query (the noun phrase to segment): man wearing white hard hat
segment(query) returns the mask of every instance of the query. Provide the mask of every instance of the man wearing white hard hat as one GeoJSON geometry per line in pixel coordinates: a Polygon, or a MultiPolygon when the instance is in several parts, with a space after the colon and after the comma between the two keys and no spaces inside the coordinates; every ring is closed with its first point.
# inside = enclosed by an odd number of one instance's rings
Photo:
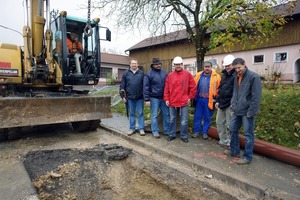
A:
{"type": "Polygon", "coordinates": [[[219,136],[219,144],[225,146],[230,146],[230,140],[229,129],[231,117],[231,113],[230,102],[232,97],[233,91],[234,79],[236,76],[236,72],[232,65],[233,60],[235,59],[233,55],[228,55],[224,57],[223,64],[224,69],[222,71],[221,83],[220,85],[219,92],[216,98],[216,102],[215,106],[218,110],[217,109],[216,123],[219,136]]]}
{"type": "Polygon", "coordinates": [[[167,140],[170,141],[174,140],[176,137],[176,124],[177,112],[180,116],[180,136],[182,141],[186,143],[188,142],[188,121],[189,105],[192,98],[194,98],[196,91],[196,85],[193,78],[192,74],[188,71],[183,68],[183,61],[181,57],[178,56],[174,58],[173,63],[175,70],[168,74],[165,84],[164,93],[164,100],[169,108],[170,120],[170,130],[169,135],[167,140]]]}

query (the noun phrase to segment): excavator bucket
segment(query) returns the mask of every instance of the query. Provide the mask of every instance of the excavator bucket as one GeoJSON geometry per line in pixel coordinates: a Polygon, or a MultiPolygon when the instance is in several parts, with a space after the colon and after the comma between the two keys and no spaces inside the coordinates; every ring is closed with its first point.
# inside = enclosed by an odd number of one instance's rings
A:
{"type": "Polygon", "coordinates": [[[0,128],[9,128],[40,125],[60,123],[75,122],[98,120],[105,118],[112,118],[111,107],[111,96],[84,96],[80,97],[76,96],[77,97],[60,97],[22,98],[16,97],[18,98],[5,97],[7,98],[0,98],[0,119],[1,123],[0,128]]]}

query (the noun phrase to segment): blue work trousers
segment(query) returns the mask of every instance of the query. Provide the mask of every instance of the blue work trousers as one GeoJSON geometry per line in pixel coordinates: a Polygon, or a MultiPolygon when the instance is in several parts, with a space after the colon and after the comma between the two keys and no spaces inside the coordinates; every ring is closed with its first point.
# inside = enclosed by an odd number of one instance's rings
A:
{"type": "Polygon", "coordinates": [[[185,107],[177,107],[179,108],[173,107],[169,107],[170,119],[170,132],[169,136],[172,137],[176,137],[176,123],[177,115],[179,112],[180,118],[180,137],[183,138],[188,138],[188,117],[189,107],[187,106],[183,106],[185,107]]]}
{"type": "Polygon", "coordinates": [[[161,111],[163,128],[163,133],[165,134],[169,134],[169,110],[165,103],[163,99],[156,98],[152,98],[151,96],[150,100],[151,106],[150,108],[151,112],[151,130],[153,134],[159,134],[159,125],[158,118],[159,110],[161,111]]]}
{"type": "Polygon", "coordinates": [[[231,140],[230,144],[231,154],[234,155],[240,155],[240,142],[239,135],[238,131],[243,123],[244,134],[245,138],[245,147],[243,155],[243,159],[245,159],[249,161],[251,161],[253,157],[254,141],[254,117],[241,116],[233,115],[231,120],[230,129],[230,134],[231,140]]]}
{"type": "Polygon", "coordinates": [[[128,99],[129,113],[129,121],[130,125],[129,129],[134,131],[136,127],[136,114],[137,112],[138,124],[138,129],[140,130],[144,130],[144,100],[142,99],[132,100],[128,99]]]}
{"type": "Polygon", "coordinates": [[[207,98],[200,98],[198,99],[197,100],[196,105],[194,113],[194,133],[198,134],[202,132],[202,133],[203,134],[207,134],[207,132],[210,126],[211,122],[211,118],[213,114],[213,110],[210,110],[208,107],[208,103],[209,99],[207,98]],[[202,127],[202,131],[201,130],[201,125],[202,127]],[[203,122],[202,124],[202,120],[203,118],[203,122]]]}

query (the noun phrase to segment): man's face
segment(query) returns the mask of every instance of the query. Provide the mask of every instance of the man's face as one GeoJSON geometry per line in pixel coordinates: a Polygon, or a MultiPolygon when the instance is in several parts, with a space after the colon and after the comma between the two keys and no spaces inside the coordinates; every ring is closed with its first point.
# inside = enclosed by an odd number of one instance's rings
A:
{"type": "Polygon", "coordinates": [[[138,67],[138,62],[135,60],[131,60],[130,65],[130,67],[132,70],[136,70],[138,67]]]}
{"type": "Polygon", "coordinates": [[[228,65],[224,66],[226,71],[229,72],[233,69],[233,67],[231,63],[230,65],[228,65]]]}
{"type": "Polygon", "coordinates": [[[242,74],[243,74],[246,68],[246,65],[237,64],[232,67],[236,70],[237,74],[241,75],[242,74]]]}
{"type": "Polygon", "coordinates": [[[70,36],[72,41],[77,41],[78,37],[77,39],[77,34],[72,33],[70,36]]]}
{"type": "Polygon", "coordinates": [[[152,64],[153,68],[157,69],[161,69],[161,64],[153,64],[153,66],[152,64]]]}
{"type": "Polygon", "coordinates": [[[176,71],[181,71],[182,69],[183,64],[182,63],[180,64],[174,64],[175,70],[176,71]]]}
{"type": "Polygon", "coordinates": [[[212,71],[212,66],[208,65],[204,66],[204,73],[206,74],[210,74],[212,71]]]}

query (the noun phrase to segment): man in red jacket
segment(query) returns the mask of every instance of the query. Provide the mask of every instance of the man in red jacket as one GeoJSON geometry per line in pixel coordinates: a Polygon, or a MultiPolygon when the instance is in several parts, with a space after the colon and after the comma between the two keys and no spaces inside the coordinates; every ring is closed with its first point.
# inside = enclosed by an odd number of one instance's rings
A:
{"type": "Polygon", "coordinates": [[[180,116],[180,136],[182,141],[186,143],[188,142],[188,115],[189,111],[188,107],[190,103],[190,99],[194,98],[196,91],[196,85],[193,78],[192,74],[183,68],[183,62],[182,58],[178,56],[174,58],[173,62],[175,70],[167,76],[164,91],[164,100],[169,108],[170,120],[170,132],[167,140],[170,141],[176,139],[176,120],[178,112],[180,116]]]}

